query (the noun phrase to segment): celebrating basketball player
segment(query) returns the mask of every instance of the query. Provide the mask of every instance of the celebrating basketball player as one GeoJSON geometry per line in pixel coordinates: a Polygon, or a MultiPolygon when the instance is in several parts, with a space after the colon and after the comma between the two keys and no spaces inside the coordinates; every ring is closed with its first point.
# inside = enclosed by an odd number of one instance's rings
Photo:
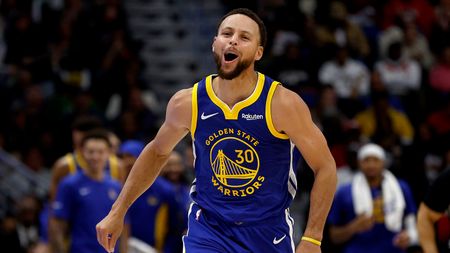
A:
{"type": "Polygon", "coordinates": [[[314,172],[315,179],[311,194],[310,212],[306,228],[296,253],[321,253],[320,248],[324,224],[331,205],[336,186],[336,167],[324,137],[318,128],[313,124],[309,110],[299,96],[263,74],[254,71],[254,63],[262,58],[266,37],[266,31],[263,23],[256,14],[246,9],[236,9],[225,15],[219,23],[218,32],[211,47],[218,67],[218,74],[208,76],[189,89],[181,90],[172,97],[167,107],[166,119],[155,138],[145,148],[134,165],[121,193],[109,213],[96,227],[98,241],[108,252],[112,252],[117,239],[120,235],[125,214],[134,201],[152,184],[177,143],[189,132],[193,140],[194,163],[196,176],[191,189],[192,204],[189,213],[189,229],[183,239],[184,251],[188,253],[243,252],[295,252],[293,237],[293,222],[288,209],[297,189],[295,170],[301,154],[314,172]]]}

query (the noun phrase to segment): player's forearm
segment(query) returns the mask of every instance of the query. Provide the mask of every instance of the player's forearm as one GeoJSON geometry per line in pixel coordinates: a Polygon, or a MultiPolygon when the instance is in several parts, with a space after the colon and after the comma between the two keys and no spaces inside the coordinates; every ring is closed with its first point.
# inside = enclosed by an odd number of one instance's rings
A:
{"type": "Polygon", "coordinates": [[[315,179],[311,193],[310,198],[310,209],[308,221],[306,229],[304,235],[313,238],[317,240],[322,240],[323,234],[324,225],[331,206],[336,188],[336,169],[333,161],[332,163],[326,167],[318,169],[315,175],[315,179]]]}
{"type": "Polygon", "coordinates": [[[58,220],[52,217],[49,221],[49,236],[50,248],[52,253],[64,253],[66,252],[65,241],[64,235],[66,235],[67,223],[63,221],[58,220]]]}
{"type": "Polygon", "coordinates": [[[420,208],[419,207],[418,218],[418,222],[417,226],[419,235],[420,242],[424,253],[438,253],[437,246],[435,240],[434,222],[432,220],[427,213],[426,208],[422,204],[420,208]]]}
{"type": "Polygon", "coordinates": [[[128,251],[128,241],[130,233],[130,229],[129,225],[125,225],[120,238],[120,248],[119,252],[122,253],[127,253],[128,251]]]}
{"type": "Polygon", "coordinates": [[[146,190],[150,187],[157,177],[161,169],[167,161],[169,154],[164,154],[159,151],[153,141],[147,145],[135,163],[129,175],[119,196],[113,205],[111,212],[119,215],[123,217],[128,209],[137,198],[146,190]]]}

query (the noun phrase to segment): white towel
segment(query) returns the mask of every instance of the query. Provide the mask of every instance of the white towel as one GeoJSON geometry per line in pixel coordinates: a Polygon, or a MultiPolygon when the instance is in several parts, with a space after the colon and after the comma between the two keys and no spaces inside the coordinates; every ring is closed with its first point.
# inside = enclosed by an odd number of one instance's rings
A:
{"type": "MultiPolygon", "coordinates": [[[[402,230],[404,210],[406,206],[404,196],[398,181],[390,171],[384,169],[382,183],[381,185],[384,208],[385,222],[387,229],[393,232],[399,232],[402,230]]],[[[358,171],[354,177],[352,183],[352,195],[355,213],[358,215],[366,214],[364,215],[372,216],[373,212],[373,201],[370,187],[364,174],[358,171]]]]}

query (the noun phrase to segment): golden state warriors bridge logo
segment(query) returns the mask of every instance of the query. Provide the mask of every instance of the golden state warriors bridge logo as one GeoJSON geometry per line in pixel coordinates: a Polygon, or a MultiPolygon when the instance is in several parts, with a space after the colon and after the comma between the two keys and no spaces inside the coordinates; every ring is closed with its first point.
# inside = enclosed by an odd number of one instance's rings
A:
{"type": "Polygon", "coordinates": [[[223,136],[223,138],[215,138],[217,141],[211,146],[210,153],[210,161],[213,174],[212,181],[213,185],[222,193],[226,196],[243,197],[254,194],[262,185],[264,178],[263,176],[258,176],[260,165],[260,159],[258,154],[254,147],[260,143],[254,138],[239,130],[228,129],[227,133],[230,133],[235,136],[223,136]]]}

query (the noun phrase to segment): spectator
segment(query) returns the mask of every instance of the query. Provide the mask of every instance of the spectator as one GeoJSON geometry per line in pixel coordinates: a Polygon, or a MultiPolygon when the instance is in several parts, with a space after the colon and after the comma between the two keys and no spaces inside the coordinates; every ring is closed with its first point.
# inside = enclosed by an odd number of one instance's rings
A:
{"type": "Polygon", "coordinates": [[[153,104],[151,101],[151,94],[145,92],[138,88],[130,88],[125,99],[121,99],[123,107],[121,112],[115,123],[116,128],[121,139],[143,139],[156,133],[157,118],[153,110],[153,104]]]}
{"type": "Polygon", "coordinates": [[[450,141],[450,100],[447,100],[446,104],[441,108],[434,112],[430,113],[428,117],[425,122],[425,128],[432,144],[431,147],[435,150],[433,151],[443,150],[450,141]]]}
{"type": "Polygon", "coordinates": [[[432,50],[436,53],[441,51],[446,45],[450,44],[450,1],[446,0],[439,0],[439,4],[435,8],[435,12],[436,18],[433,24],[432,28],[432,32],[430,38],[430,43],[432,50]]]}
{"type": "Polygon", "coordinates": [[[406,96],[411,91],[415,91],[419,90],[421,81],[421,74],[422,76],[420,65],[415,60],[402,58],[402,53],[403,47],[401,42],[395,42],[389,45],[387,58],[376,63],[375,69],[380,75],[381,79],[389,93],[399,96],[406,96]]]}
{"type": "Polygon", "coordinates": [[[349,57],[348,51],[345,47],[337,48],[335,57],[333,60],[325,62],[321,67],[319,71],[319,81],[323,84],[328,84],[332,86],[337,94],[339,107],[340,107],[346,116],[351,117],[361,109],[361,99],[369,93],[369,84],[370,78],[368,70],[365,65],[349,57]]]}
{"type": "MultiPolygon", "coordinates": [[[[55,201],[52,205],[52,217],[50,223],[50,239],[53,252],[68,252],[74,253],[83,252],[103,252],[102,247],[97,243],[95,226],[108,211],[116,199],[120,191],[120,182],[114,180],[105,173],[105,169],[111,152],[111,145],[107,134],[103,132],[96,131],[88,133],[84,136],[81,142],[81,151],[86,163],[86,167],[82,170],[78,168],[78,172],[63,179],[58,188],[55,201]],[[66,251],[64,242],[69,234],[71,239],[70,250],[66,251]]],[[[122,237],[120,249],[117,246],[115,252],[127,253],[127,233],[125,232],[122,237]]]]}
{"type": "Polygon", "coordinates": [[[363,139],[383,144],[381,145],[389,150],[398,145],[408,145],[412,143],[414,135],[414,129],[405,114],[395,109],[389,104],[387,92],[380,91],[372,94],[372,101],[373,105],[366,110],[356,115],[355,119],[359,125],[363,139]]]}
{"type": "Polygon", "coordinates": [[[429,75],[430,77],[430,86],[437,91],[444,94],[450,94],[450,44],[445,47],[439,55],[439,59],[437,64],[432,68],[429,75]]]}
{"type": "Polygon", "coordinates": [[[329,18],[323,26],[319,26],[316,33],[319,45],[324,46],[328,44],[336,44],[340,47],[346,47],[349,49],[349,53],[356,58],[360,59],[369,55],[370,49],[366,38],[359,27],[349,22],[348,17],[347,10],[344,4],[338,1],[334,1],[330,3],[329,18]]]}
{"type": "Polygon", "coordinates": [[[388,47],[394,42],[401,41],[403,48],[402,56],[403,58],[415,60],[422,65],[425,69],[429,69],[429,68],[433,62],[433,57],[430,51],[427,38],[422,34],[418,28],[414,18],[407,15],[400,15],[397,19],[396,25],[390,27],[381,34],[379,38],[380,55],[382,59],[387,56],[388,52],[388,47]]]}
{"type": "Polygon", "coordinates": [[[450,170],[445,170],[432,185],[420,206],[418,216],[418,230],[422,247],[425,253],[450,253],[450,234],[447,232],[450,231],[450,219],[447,212],[450,204],[450,195],[447,193],[450,192],[450,170]]]}
{"type": "Polygon", "coordinates": [[[286,43],[288,44],[284,47],[283,54],[277,57],[272,60],[270,65],[267,69],[269,72],[269,74],[278,80],[289,88],[295,91],[315,84],[315,79],[313,75],[311,65],[304,56],[298,43],[286,43]]]}
{"type": "Polygon", "coordinates": [[[3,252],[28,253],[37,244],[39,239],[38,218],[39,203],[37,199],[31,195],[29,196],[25,196],[16,202],[17,212],[17,216],[10,215],[3,220],[0,229],[0,242],[3,252]]]}
{"type": "Polygon", "coordinates": [[[404,252],[411,245],[417,242],[417,234],[415,222],[415,216],[416,208],[408,184],[398,179],[390,172],[385,167],[386,156],[384,150],[376,144],[366,144],[358,150],[358,157],[360,172],[356,174],[350,184],[342,186],[337,192],[328,220],[330,224],[330,237],[333,243],[344,244],[344,253],[355,253],[404,252]]]}
{"type": "Polygon", "coordinates": [[[430,32],[432,24],[435,18],[433,9],[431,5],[425,0],[393,0],[388,2],[384,7],[383,14],[383,21],[382,28],[384,29],[388,28],[394,24],[396,18],[400,15],[409,15],[416,19],[418,25],[420,29],[424,34],[428,36],[430,32]]]}

